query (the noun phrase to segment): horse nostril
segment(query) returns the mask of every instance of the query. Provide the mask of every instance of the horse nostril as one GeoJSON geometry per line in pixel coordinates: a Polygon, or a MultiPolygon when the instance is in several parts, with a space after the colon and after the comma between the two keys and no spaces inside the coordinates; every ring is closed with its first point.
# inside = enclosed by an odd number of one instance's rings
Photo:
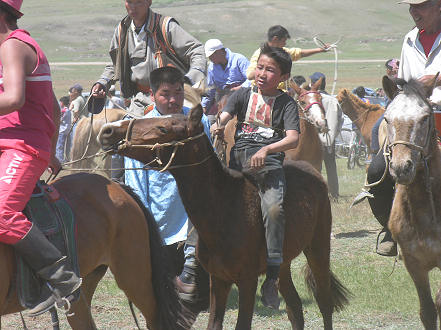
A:
{"type": "Polygon", "coordinates": [[[111,135],[112,137],[113,131],[113,127],[110,126],[102,128],[101,137],[106,138],[110,137],[111,135]]]}

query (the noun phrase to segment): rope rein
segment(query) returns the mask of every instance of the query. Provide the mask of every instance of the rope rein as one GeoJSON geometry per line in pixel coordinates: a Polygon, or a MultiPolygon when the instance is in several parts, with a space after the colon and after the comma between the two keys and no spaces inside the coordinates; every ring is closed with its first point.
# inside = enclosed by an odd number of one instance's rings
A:
{"type": "Polygon", "coordinates": [[[314,39],[313,40],[318,47],[323,49],[328,50],[332,49],[334,53],[334,77],[333,84],[331,92],[331,95],[334,95],[335,90],[338,77],[338,44],[341,40],[342,39],[340,36],[338,40],[333,43],[329,45],[327,45],[321,40],[316,36],[312,38],[314,39]]]}

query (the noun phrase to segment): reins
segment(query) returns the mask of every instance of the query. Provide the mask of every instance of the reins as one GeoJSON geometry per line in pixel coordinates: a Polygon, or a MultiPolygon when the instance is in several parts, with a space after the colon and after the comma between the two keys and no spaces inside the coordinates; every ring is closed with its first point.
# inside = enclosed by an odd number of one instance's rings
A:
{"type": "Polygon", "coordinates": [[[130,138],[134,124],[137,119],[131,119],[128,126],[126,133],[126,137],[119,144],[115,146],[118,151],[121,151],[127,148],[138,148],[151,149],[152,151],[156,151],[156,156],[154,160],[144,166],[143,169],[152,169],[159,170],[159,172],[163,172],[172,169],[194,166],[196,166],[204,163],[214,155],[213,153],[198,162],[188,164],[178,165],[171,165],[175,157],[179,147],[183,146],[187,143],[200,138],[206,136],[205,132],[201,132],[200,134],[186,138],[181,140],[168,142],[164,143],[157,143],[152,145],[148,144],[142,145],[134,145],[130,142],[130,138]],[[170,158],[165,166],[161,167],[164,164],[160,158],[160,149],[165,147],[174,147],[170,158]],[[149,166],[155,162],[160,166],[156,167],[149,166]]]}

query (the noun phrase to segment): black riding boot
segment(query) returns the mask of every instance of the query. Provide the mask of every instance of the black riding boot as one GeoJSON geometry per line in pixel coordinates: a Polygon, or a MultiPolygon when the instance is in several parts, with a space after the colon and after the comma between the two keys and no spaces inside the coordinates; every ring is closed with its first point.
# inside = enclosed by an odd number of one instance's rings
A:
{"type": "MultiPolygon", "coordinates": [[[[368,199],[372,212],[379,223],[383,226],[383,231],[385,234],[383,238],[376,248],[377,253],[383,256],[397,256],[397,244],[393,241],[392,236],[388,229],[388,223],[394,196],[394,181],[388,172],[381,183],[371,187],[369,191],[374,197],[368,199]]],[[[386,165],[382,151],[374,157],[368,170],[367,179],[369,183],[379,182],[383,176],[386,166],[386,165]]]]}
{"type": "Polygon", "coordinates": [[[38,276],[47,281],[47,285],[53,294],[45,301],[32,308],[28,313],[33,316],[41,314],[52,308],[56,302],[59,307],[63,306],[70,297],[72,293],[76,291],[81,285],[82,281],[72,270],[65,256],[62,256],[58,249],[51,243],[47,239],[43,233],[37,227],[33,225],[27,234],[17,243],[13,246],[20,255],[21,255],[31,268],[35,270],[38,276]]]}

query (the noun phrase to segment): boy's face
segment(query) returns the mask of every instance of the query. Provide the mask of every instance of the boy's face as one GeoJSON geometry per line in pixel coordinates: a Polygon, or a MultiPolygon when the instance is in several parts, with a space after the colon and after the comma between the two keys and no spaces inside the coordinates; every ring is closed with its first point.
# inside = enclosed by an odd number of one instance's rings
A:
{"type": "Polygon", "coordinates": [[[259,58],[255,72],[255,81],[260,91],[263,95],[270,95],[277,91],[277,87],[281,81],[287,80],[289,78],[289,74],[282,74],[278,64],[274,59],[263,54],[259,58]]]}
{"type": "Polygon", "coordinates": [[[157,91],[153,95],[157,110],[163,115],[166,115],[176,113],[181,113],[184,101],[184,88],[182,84],[178,82],[173,84],[167,83],[161,84],[157,91]]]}
{"type": "Polygon", "coordinates": [[[274,36],[268,44],[272,47],[282,48],[286,46],[287,38],[280,38],[276,36],[274,36]]]}

